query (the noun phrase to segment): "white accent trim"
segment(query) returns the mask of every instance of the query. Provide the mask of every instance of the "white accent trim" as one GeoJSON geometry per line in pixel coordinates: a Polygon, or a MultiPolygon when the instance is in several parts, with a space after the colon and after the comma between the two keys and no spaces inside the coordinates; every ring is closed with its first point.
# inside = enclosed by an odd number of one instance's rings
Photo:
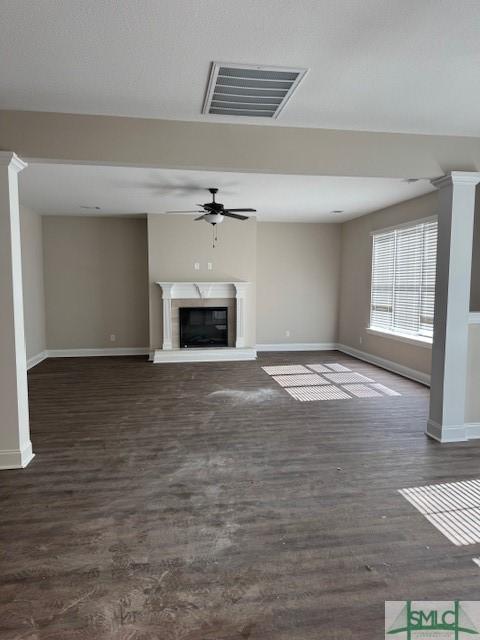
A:
{"type": "Polygon", "coordinates": [[[63,357],[87,357],[110,356],[148,355],[151,350],[147,347],[142,348],[132,347],[116,347],[114,348],[89,348],[67,349],[55,349],[46,351],[46,357],[50,358],[63,357]]]}
{"type": "Polygon", "coordinates": [[[440,189],[451,186],[453,184],[460,184],[477,185],[480,181],[480,172],[451,171],[447,174],[430,180],[431,184],[438,189],[440,189]]]}
{"type": "Polygon", "coordinates": [[[17,469],[25,468],[31,461],[35,455],[32,451],[32,445],[30,441],[22,450],[18,449],[8,450],[0,450],[0,470],[17,469]]]}
{"type": "Polygon", "coordinates": [[[0,165],[6,165],[12,168],[18,173],[27,167],[29,164],[17,156],[14,152],[6,151],[0,151],[0,165]]]}
{"type": "Polygon", "coordinates": [[[235,298],[239,290],[245,292],[245,286],[250,284],[247,282],[237,282],[233,281],[225,282],[204,282],[200,281],[196,282],[163,282],[155,282],[162,290],[163,296],[172,299],[197,299],[220,298],[235,298]]]}
{"type": "Polygon", "coordinates": [[[470,312],[469,317],[469,324],[480,324],[480,312],[470,312]]]}
{"type": "Polygon", "coordinates": [[[364,352],[343,344],[337,344],[337,350],[369,363],[420,383],[429,386],[430,384],[430,375],[410,368],[392,361],[364,352]]]}
{"type": "Polygon", "coordinates": [[[213,349],[205,348],[187,348],[167,350],[155,350],[153,358],[153,363],[157,364],[161,363],[190,362],[236,361],[255,360],[257,356],[257,351],[253,348],[227,348],[222,347],[213,349]]]}
{"type": "Polygon", "coordinates": [[[337,343],[265,343],[263,344],[257,344],[256,347],[257,351],[269,352],[272,351],[314,351],[337,350],[337,343]]]}
{"type": "Polygon", "coordinates": [[[366,330],[367,333],[375,336],[392,339],[405,343],[420,347],[431,349],[432,347],[432,339],[427,338],[419,336],[412,336],[405,334],[397,333],[379,329],[374,327],[367,327],[366,330]]]}
{"type": "Polygon", "coordinates": [[[47,351],[43,351],[31,357],[27,360],[27,370],[31,369],[32,368],[43,361],[48,357],[48,355],[47,351]]]}

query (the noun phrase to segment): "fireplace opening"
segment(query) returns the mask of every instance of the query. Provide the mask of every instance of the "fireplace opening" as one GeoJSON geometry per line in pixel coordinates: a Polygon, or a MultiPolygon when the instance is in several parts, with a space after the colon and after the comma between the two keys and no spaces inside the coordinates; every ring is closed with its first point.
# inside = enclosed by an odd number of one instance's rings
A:
{"type": "Polygon", "coordinates": [[[217,347],[228,346],[228,320],[227,307],[181,307],[179,310],[180,324],[180,348],[196,347],[198,348],[205,347],[217,347]]]}

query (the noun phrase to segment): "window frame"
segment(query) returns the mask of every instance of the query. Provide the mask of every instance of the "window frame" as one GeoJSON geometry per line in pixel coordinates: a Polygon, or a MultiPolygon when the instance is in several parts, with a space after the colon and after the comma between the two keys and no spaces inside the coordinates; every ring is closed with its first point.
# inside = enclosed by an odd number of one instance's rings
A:
{"type": "Polygon", "coordinates": [[[374,247],[374,236],[403,229],[410,228],[423,224],[434,222],[438,222],[438,214],[433,215],[418,219],[382,228],[372,229],[369,234],[371,238],[370,249],[370,280],[368,325],[365,332],[372,335],[396,340],[402,342],[431,349],[433,342],[433,337],[419,335],[406,333],[399,331],[392,331],[381,327],[377,327],[371,324],[372,312],[373,275],[374,259],[374,255],[373,251],[374,247]]]}

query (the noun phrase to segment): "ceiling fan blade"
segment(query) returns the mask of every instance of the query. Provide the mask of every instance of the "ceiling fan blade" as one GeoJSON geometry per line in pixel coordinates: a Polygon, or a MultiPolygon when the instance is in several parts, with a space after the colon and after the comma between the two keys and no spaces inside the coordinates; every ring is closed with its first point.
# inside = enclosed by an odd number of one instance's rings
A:
{"type": "Polygon", "coordinates": [[[244,216],[233,213],[232,214],[230,210],[225,210],[221,213],[226,217],[228,217],[240,220],[247,220],[248,218],[248,216],[244,216]]]}
{"type": "Polygon", "coordinates": [[[256,212],[256,209],[250,208],[228,208],[227,211],[236,212],[256,212]]]}
{"type": "Polygon", "coordinates": [[[202,215],[202,216],[195,218],[194,221],[196,221],[203,220],[205,216],[206,215],[202,215]]]}
{"type": "Polygon", "coordinates": [[[166,214],[173,213],[201,213],[201,211],[197,210],[176,210],[172,211],[170,210],[165,212],[166,214]]]}

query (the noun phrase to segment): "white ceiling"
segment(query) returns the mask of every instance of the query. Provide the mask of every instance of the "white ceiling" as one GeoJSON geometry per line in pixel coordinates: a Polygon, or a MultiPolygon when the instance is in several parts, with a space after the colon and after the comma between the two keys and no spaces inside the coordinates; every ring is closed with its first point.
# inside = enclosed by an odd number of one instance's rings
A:
{"type": "Polygon", "coordinates": [[[225,121],[226,117],[200,115],[211,61],[306,67],[312,69],[277,121],[235,118],[231,121],[267,124],[386,131],[480,135],[478,107],[480,100],[480,2],[474,0],[84,0],[2,0],[0,28],[0,108],[105,114],[185,120],[225,121]]]}
{"type": "Polygon", "coordinates": [[[171,210],[199,209],[194,204],[209,202],[211,198],[206,188],[219,187],[218,201],[230,207],[252,207],[257,209],[257,219],[263,221],[340,222],[431,191],[433,187],[426,180],[410,183],[397,179],[337,177],[194,171],[82,165],[32,164],[20,174],[20,201],[43,214],[72,215],[127,215],[147,213],[164,213],[171,210]],[[100,210],[83,209],[82,206],[91,207],[99,206],[100,210]],[[333,210],[344,210],[343,214],[331,214],[333,210]]]}

